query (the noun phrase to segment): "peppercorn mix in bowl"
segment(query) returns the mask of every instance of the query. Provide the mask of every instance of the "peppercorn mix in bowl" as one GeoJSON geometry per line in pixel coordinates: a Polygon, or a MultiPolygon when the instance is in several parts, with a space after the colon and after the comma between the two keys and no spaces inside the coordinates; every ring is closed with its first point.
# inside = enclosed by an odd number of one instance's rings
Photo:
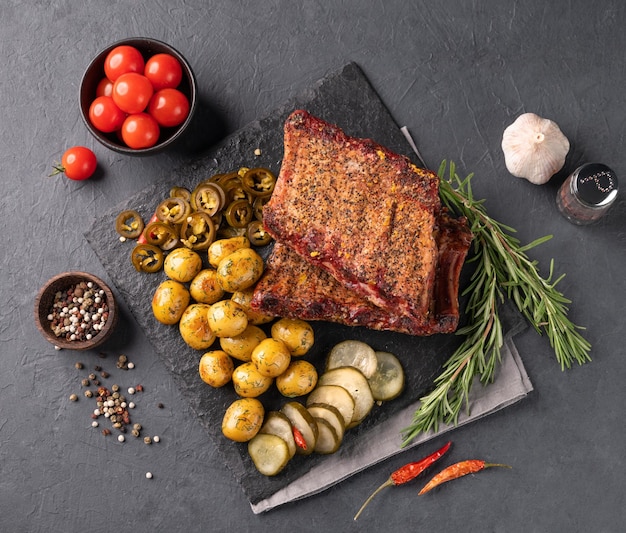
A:
{"type": "Polygon", "coordinates": [[[60,349],[83,350],[92,349],[100,345],[110,337],[115,327],[118,316],[117,304],[113,293],[103,280],[94,275],[85,272],[73,271],[59,274],[53,277],[39,290],[35,302],[35,322],[43,337],[60,349]]]}

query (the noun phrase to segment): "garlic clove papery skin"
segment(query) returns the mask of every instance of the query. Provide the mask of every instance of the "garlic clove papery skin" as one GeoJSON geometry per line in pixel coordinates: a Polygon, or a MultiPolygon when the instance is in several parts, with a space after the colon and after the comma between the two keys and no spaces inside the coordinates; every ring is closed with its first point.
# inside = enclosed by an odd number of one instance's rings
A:
{"type": "Polygon", "coordinates": [[[513,176],[524,178],[534,184],[544,184],[564,166],[566,157],[570,148],[570,143],[557,124],[551,120],[543,118],[533,113],[524,113],[505,129],[502,138],[502,149],[504,154],[506,167],[513,176]]]}

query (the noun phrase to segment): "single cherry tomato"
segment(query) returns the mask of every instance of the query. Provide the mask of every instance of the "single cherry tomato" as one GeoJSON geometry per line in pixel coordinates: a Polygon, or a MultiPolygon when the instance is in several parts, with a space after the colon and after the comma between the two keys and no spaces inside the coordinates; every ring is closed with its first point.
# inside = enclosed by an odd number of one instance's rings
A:
{"type": "Polygon", "coordinates": [[[108,133],[116,131],[120,129],[126,117],[126,113],[118,107],[110,96],[98,96],[92,103],[89,110],[89,118],[92,125],[97,129],[102,132],[108,133]]]}
{"type": "Polygon", "coordinates": [[[125,45],[120,45],[110,51],[105,60],[104,67],[104,71],[107,78],[114,83],[120,75],[130,72],[143,73],[145,66],[145,62],[141,52],[133,46],[125,45]]]}
{"type": "Polygon", "coordinates": [[[161,127],[172,127],[177,126],[183,122],[187,117],[189,113],[189,102],[185,95],[177,89],[167,88],[158,91],[153,95],[148,106],[148,113],[154,117],[161,127]]]}
{"type": "Polygon", "coordinates": [[[113,86],[112,98],[118,107],[123,111],[130,114],[140,113],[145,110],[153,94],[154,90],[149,80],[141,74],[131,72],[123,74],[116,80],[113,86]]]}
{"type": "Polygon", "coordinates": [[[54,170],[50,176],[53,176],[60,173],[65,173],[66,177],[72,180],[85,180],[92,176],[96,169],[97,165],[97,160],[95,154],[88,148],[81,146],[76,146],[66,150],[62,157],[61,164],[54,165],[54,170]]]}
{"type": "Polygon", "coordinates": [[[159,90],[165,88],[176,88],[181,82],[183,73],[181,64],[175,57],[169,54],[160,53],[153,56],[146,62],[144,74],[151,82],[155,90],[159,90]]]}
{"type": "Polygon", "coordinates": [[[112,96],[113,82],[105,77],[99,83],[96,89],[96,97],[101,96],[112,96]]]}
{"type": "Polygon", "coordinates": [[[121,129],[121,135],[123,140],[130,148],[137,149],[148,148],[155,145],[158,140],[160,132],[159,126],[155,119],[150,115],[146,113],[130,114],[125,120],[121,129]]]}

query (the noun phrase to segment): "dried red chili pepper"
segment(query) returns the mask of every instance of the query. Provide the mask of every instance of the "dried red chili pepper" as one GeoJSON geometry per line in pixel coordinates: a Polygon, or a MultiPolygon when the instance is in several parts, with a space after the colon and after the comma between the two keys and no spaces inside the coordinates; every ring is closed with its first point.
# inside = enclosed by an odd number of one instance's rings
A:
{"type": "Polygon", "coordinates": [[[494,467],[498,467],[511,468],[511,466],[503,464],[489,463],[482,460],[466,460],[452,465],[446,468],[434,476],[420,491],[417,495],[422,495],[437,486],[448,481],[473,473],[475,473],[487,468],[494,467]]]}
{"type": "Polygon", "coordinates": [[[401,467],[392,473],[388,479],[373,492],[363,504],[353,519],[357,520],[359,516],[372,499],[383,489],[389,486],[395,486],[404,484],[416,478],[421,473],[443,456],[451,446],[451,442],[447,442],[443,447],[426,457],[416,462],[409,463],[401,467]]]}
{"type": "Polygon", "coordinates": [[[304,450],[307,450],[307,444],[305,439],[301,432],[294,426],[292,426],[292,431],[296,445],[300,448],[304,450]]]}

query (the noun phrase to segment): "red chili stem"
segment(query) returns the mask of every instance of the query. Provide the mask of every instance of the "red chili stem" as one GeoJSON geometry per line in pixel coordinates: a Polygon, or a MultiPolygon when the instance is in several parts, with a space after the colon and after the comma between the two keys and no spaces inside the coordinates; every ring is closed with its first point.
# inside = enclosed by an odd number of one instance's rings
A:
{"type": "Polygon", "coordinates": [[[381,490],[389,486],[395,486],[404,484],[414,479],[425,470],[444,455],[450,448],[452,442],[448,442],[438,450],[426,457],[416,462],[409,463],[401,467],[392,473],[389,478],[372,493],[363,504],[353,519],[356,521],[364,509],[381,490]]]}
{"type": "Polygon", "coordinates": [[[488,463],[482,460],[466,460],[454,464],[446,468],[434,476],[420,491],[417,495],[422,495],[431,490],[435,487],[444,483],[469,474],[475,473],[490,467],[497,467],[512,468],[508,465],[495,463],[488,463]]]}

